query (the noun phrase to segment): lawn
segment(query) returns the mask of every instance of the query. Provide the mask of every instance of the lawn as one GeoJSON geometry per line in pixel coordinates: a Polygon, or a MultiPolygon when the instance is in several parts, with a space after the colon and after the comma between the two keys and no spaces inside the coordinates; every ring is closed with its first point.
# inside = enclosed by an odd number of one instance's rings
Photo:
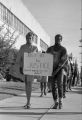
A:
{"type": "MultiPolygon", "coordinates": [[[[25,92],[25,86],[24,82],[15,82],[11,81],[9,82],[0,82],[0,100],[2,100],[6,98],[14,96],[19,96],[17,95],[21,94],[25,92]]],[[[35,83],[33,83],[32,88],[33,91],[39,88],[39,83],[37,82],[35,83]]]]}

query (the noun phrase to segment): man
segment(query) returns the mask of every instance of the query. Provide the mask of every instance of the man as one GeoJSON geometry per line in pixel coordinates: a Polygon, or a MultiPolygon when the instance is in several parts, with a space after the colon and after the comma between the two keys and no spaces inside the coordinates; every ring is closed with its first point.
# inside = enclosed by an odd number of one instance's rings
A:
{"type": "Polygon", "coordinates": [[[65,66],[61,67],[67,59],[67,52],[66,48],[64,48],[61,44],[62,40],[62,36],[59,34],[58,33],[55,37],[55,45],[52,46],[47,49],[47,53],[49,53],[53,55],[53,68],[52,79],[51,83],[52,87],[52,92],[54,103],[53,109],[57,109],[57,108],[59,104],[59,109],[63,108],[62,107],[62,103],[63,93],[63,71],[64,67],[65,66]],[[59,69],[60,69],[56,74],[55,76],[55,72],[59,69]],[[58,99],[59,96],[59,101],[58,99]]]}
{"type": "MultiPolygon", "coordinates": [[[[17,61],[16,61],[18,65],[19,63],[20,69],[21,74],[23,74],[23,70],[24,58],[24,52],[30,53],[37,52],[38,51],[37,47],[32,45],[33,39],[33,34],[34,33],[31,32],[27,33],[26,38],[26,44],[22,45],[19,51],[18,58],[17,56],[17,61]]],[[[24,108],[29,109],[30,107],[30,102],[32,87],[32,82],[34,78],[32,75],[24,75],[25,81],[25,88],[26,92],[27,102],[25,106],[24,107],[24,108]]]]}

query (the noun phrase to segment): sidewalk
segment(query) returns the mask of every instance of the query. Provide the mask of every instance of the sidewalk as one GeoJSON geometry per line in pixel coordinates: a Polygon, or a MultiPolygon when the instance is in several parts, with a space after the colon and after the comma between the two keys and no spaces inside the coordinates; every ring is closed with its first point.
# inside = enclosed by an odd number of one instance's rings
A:
{"type": "Polygon", "coordinates": [[[63,108],[61,110],[57,109],[58,110],[52,109],[51,109],[53,105],[53,101],[51,93],[48,93],[47,96],[42,97],[38,97],[40,96],[40,90],[32,92],[31,103],[31,109],[24,109],[23,106],[24,106],[26,102],[26,98],[25,94],[20,95],[15,97],[5,99],[1,101],[0,102],[0,120],[82,120],[82,90],[81,92],[82,88],[80,87],[75,87],[71,92],[67,92],[66,98],[63,101],[63,108]]]}

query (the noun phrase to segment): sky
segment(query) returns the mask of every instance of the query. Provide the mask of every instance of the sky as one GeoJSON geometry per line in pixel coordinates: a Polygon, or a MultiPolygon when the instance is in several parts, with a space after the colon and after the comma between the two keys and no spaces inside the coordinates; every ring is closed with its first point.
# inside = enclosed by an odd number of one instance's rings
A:
{"type": "Polygon", "coordinates": [[[80,68],[81,57],[81,53],[80,55],[81,51],[80,44],[79,40],[81,39],[81,29],[80,31],[81,25],[81,0],[22,0],[22,1],[24,4],[32,14],[35,18],[40,24],[48,34],[50,36],[51,40],[51,45],[55,44],[54,43],[54,36],[57,34],[61,34],[63,37],[62,45],[66,47],[69,55],[71,52],[73,55],[77,60],[79,66],[80,68]]]}

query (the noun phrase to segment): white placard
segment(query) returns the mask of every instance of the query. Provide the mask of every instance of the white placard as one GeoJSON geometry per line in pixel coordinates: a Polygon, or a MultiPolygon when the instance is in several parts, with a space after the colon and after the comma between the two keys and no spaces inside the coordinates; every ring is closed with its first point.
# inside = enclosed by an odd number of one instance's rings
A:
{"type": "Polygon", "coordinates": [[[53,55],[45,53],[24,53],[24,64],[23,73],[26,75],[32,75],[47,76],[51,76],[52,75],[53,65],[53,55]]]}

